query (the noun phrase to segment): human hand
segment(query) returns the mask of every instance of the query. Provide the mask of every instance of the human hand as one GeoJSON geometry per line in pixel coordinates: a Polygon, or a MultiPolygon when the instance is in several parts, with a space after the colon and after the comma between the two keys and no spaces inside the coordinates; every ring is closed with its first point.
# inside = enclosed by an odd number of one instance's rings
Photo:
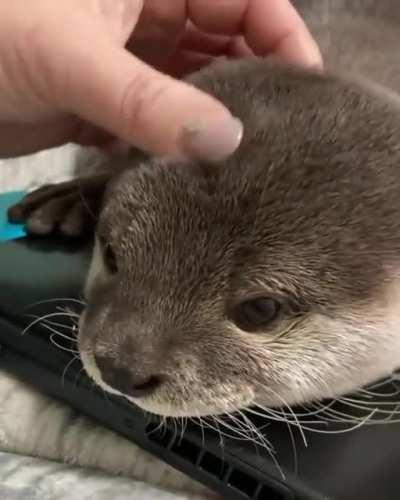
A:
{"type": "Polygon", "coordinates": [[[222,104],[211,97],[175,78],[199,68],[218,56],[240,57],[247,54],[267,55],[274,54],[292,62],[310,65],[322,65],[319,51],[302,21],[288,0],[85,0],[36,0],[33,8],[22,0],[1,0],[0,5],[0,156],[20,155],[72,141],[82,144],[105,144],[115,137],[158,155],[222,158],[236,150],[241,138],[241,125],[222,104]]]}

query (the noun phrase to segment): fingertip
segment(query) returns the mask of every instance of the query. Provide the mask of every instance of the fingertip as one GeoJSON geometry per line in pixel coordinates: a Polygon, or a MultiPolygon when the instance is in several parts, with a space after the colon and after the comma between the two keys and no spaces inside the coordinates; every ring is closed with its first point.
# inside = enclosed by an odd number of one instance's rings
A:
{"type": "Polygon", "coordinates": [[[235,152],[241,142],[243,135],[243,123],[237,118],[228,115],[224,118],[201,123],[200,121],[188,125],[183,128],[182,137],[182,144],[184,152],[191,158],[210,161],[220,161],[225,159],[235,152]]]}
{"type": "Polygon", "coordinates": [[[323,69],[323,60],[321,52],[317,44],[312,37],[312,36],[300,31],[297,31],[292,33],[282,40],[276,50],[276,55],[279,56],[289,62],[315,69],[323,69]]]}

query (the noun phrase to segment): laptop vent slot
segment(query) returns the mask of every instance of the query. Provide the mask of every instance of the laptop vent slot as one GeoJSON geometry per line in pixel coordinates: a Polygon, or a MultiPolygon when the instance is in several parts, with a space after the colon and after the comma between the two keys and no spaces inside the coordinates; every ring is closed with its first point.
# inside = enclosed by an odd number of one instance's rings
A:
{"type": "Polygon", "coordinates": [[[151,423],[146,427],[145,432],[148,439],[163,448],[168,448],[173,438],[173,433],[168,427],[157,424],[151,423]]]}
{"type": "Polygon", "coordinates": [[[174,440],[174,433],[168,428],[162,428],[157,424],[151,423],[146,428],[145,432],[149,440],[164,448],[168,449],[175,454],[221,481],[225,478],[228,471],[228,465],[219,457],[184,438],[178,437],[174,440]]]}
{"type": "Polygon", "coordinates": [[[257,500],[292,500],[292,496],[283,493],[270,486],[263,484],[253,477],[242,470],[230,468],[229,464],[214,454],[204,449],[184,438],[179,437],[170,429],[155,423],[150,423],[145,430],[148,439],[162,448],[167,449],[187,462],[198,468],[234,490],[242,494],[245,498],[257,500]]]}
{"type": "Polygon", "coordinates": [[[199,465],[201,469],[212,475],[220,480],[224,480],[229,469],[228,464],[218,457],[208,452],[204,452],[201,457],[199,465]]]}
{"type": "Polygon", "coordinates": [[[253,498],[257,490],[259,484],[258,481],[242,471],[241,470],[233,469],[231,473],[228,478],[228,485],[232,487],[251,498],[253,498]]]}
{"type": "Polygon", "coordinates": [[[290,494],[286,495],[268,486],[263,486],[256,497],[257,500],[292,500],[293,498],[294,497],[290,494]]]}
{"type": "Polygon", "coordinates": [[[182,438],[183,439],[177,439],[171,447],[171,451],[177,454],[195,466],[198,461],[201,451],[196,445],[186,439],[182,438]]]}

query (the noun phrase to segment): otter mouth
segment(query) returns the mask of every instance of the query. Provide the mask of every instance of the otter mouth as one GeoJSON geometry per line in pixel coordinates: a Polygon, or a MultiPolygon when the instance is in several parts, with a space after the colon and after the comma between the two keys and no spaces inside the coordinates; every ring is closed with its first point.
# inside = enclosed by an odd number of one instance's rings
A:
{"type": "Polygon", "coordinates": [[[85,349],[80,351],[80,358],[87,375],[104,391],[110,394],[121,397],[145,411],[156,416],[162,417],[181,418],[197,418],[222,415],[236,412],[244,408],[251,406],[254,400],[254,392],[249,388],[240,395],[234,398],[221,394],[220,397],[214,396],[212,399],[204,398],[204,400],[194,399],[191,400],[180,397],[181,401],[177,401],[177,396],[173,392],[173,386],[166,387],[158,387],[148,395],[138,395],[137,397],[130,395],[123,391],[117,389],[105,381],[99,368],[97,365],[95,357],[92,351],[85,349]],[[170,397],[166,397],[166,393],[171,393],[170,397]]]}

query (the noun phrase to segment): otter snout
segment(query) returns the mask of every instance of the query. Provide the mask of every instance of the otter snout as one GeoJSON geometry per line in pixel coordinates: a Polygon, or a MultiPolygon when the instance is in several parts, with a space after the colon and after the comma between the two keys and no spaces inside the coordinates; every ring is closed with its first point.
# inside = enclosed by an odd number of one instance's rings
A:
{"type": "Polygon", "coordinates": [[[136,367],[123,366],[120,361],[110,356],[102,355],[95,355],[94,359],[103,381],[113,389],[125,395],[135,398],[150,396],[161,386],[161,379],[158,375],[154,374],[150,371],[136,367]]]}

